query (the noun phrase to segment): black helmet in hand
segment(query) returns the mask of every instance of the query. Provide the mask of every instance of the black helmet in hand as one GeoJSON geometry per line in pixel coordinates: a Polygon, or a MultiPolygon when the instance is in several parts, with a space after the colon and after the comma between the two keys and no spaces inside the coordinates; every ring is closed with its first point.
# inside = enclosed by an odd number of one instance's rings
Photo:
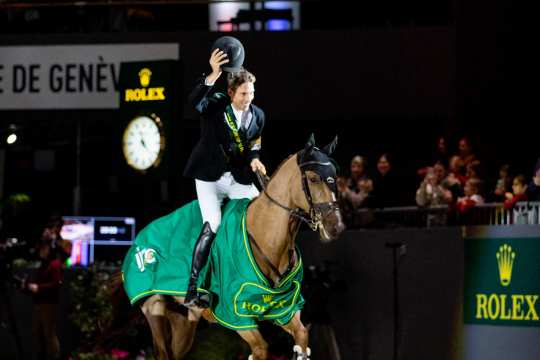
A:
{"type": "Polygon", "coordinates": [[[241,70],[244,61],[245,55],[244,48],[242,44],[239,40],[234,37],[230,36],[222,36],[215,41],[213,45],[211,50],[212,52],[217,48],[223,51],[227,54],[227,58],[229,62],[221,66],[223,71],[232,72],[237,72],[241,70]]]}

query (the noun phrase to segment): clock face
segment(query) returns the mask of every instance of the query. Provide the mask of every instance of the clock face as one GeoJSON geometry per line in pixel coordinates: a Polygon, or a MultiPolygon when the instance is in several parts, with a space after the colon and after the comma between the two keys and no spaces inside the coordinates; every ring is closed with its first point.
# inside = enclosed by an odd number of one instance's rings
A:
{"type": "Polygon", "coordinates": [[[164,148],[164,139],[159,118],[153,118],[146,116],[140,116],[131,120],[124,132],[123,139],[123,152],[128,164],[135,169],[143,171],[148,169],[153,166],[157,166],[161,159],[161,155],[164,148]]]}

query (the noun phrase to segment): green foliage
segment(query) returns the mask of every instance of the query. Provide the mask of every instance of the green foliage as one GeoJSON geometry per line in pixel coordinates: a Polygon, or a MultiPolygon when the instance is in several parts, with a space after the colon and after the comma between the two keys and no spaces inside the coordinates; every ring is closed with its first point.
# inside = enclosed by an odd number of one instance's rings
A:
{"type": "Polygon", "coordinates": [[[109,299],[107,289],[107,281],[110,276],[108,272],[98,271],[95,266],[86,270],[82,270],[71,282],[71,290],[74,308],[70,318],[73,322],[80,330],[83,336],[83,341],[90,344],[97,336],[102,328],[108,324],[112,318],[112,306],[109,299]]]}

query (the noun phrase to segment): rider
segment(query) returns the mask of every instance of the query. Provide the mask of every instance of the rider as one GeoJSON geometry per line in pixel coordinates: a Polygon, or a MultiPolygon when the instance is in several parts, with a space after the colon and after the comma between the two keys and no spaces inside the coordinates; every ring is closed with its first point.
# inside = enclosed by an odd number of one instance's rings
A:
{"type": "Polygon", "coordinates": [[[200,271],[206,263],[212,243],[221,221],[221,205],[224,198],[236,199],[257,197],[259,193],[252,181],[251,171],[259,171],[266,175],[265,167],[259,159],[259,151],[261,147],[261,135],[265,120],[264,112],[258,107],[253,105],[255,76],[241,67],[234,68],[223,66],[229,62],[229,57],[234,56],[216,48],[211,54],[209,61],[212,71],[208,76],[200,78],[190,96],[190,101],[201,115],[201,138],[192,152],[184,171],[184,175],[195,179],[196,190],[203,220],[203,226],[194,248],[188,291],[185,298],[185,305],[192,306],[207,307],[208,303],[197,291],[197,283],[200,271]],[[221,93],[210,94],[214,84],[222,74],[222,69],[228,71],[228,96],[221,93]]]}

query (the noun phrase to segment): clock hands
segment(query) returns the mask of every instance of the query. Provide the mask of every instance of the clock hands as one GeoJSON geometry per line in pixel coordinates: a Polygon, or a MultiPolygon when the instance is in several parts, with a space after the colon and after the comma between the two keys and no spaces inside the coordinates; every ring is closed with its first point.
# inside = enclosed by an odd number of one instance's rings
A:
{"type": "Polygon", "coordinates": [[[144,139],[144,136],[142,132],[139,132],[139,133],[141,136],[141,143],[144,148],[147,149],[144,139]]]}

